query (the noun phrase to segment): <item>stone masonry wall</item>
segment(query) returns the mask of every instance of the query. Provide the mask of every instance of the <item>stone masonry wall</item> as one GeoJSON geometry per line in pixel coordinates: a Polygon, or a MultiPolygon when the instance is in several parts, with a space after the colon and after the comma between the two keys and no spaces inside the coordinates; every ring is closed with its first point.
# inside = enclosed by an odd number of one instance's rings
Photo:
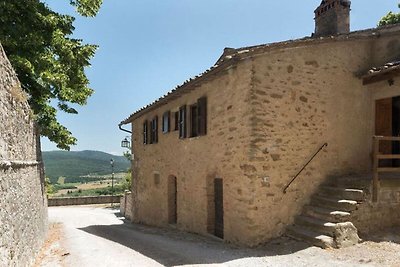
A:
{"type": "Polygon", "coordinates": [[[54,206],[61,206],[80,205],[101,204],[115,203],[119,204],[120,202],[121,196],[89,196],[85,197],[71,197],[49,198],[48,201],[48,205],[49,207],[54,206]]]}
{"type": "Polygon", "coordinates": [[[34,259],[44,240],[47,229],[47,204],[45,195],[43,175],[40,155],[40,146],[31,111],[27,103],[27,98],[21,89],[15,74],[0,45],[0,123],[1,127],[0,136],[0,266],[29,266],[33,263],[34,259]]]}
{"type": "Polygon", "coordinates": [[[250,125],[252,139],[248,149],[250,175],[253,187],[252,212],[248,218],[255,222],[251,238],[256,244],[282,234],[308,201],[311,195],[321,183],[332,177],[350,174],[360,174],[370,172],[371,164],[372,137],[374,133],[374,100],[390,96],[400,95],[399,87],[391,87],[386,83],[377,88],[363,86],[359,74],[365,74],[367,69],[373,66],[379,66],[398,57],[400,53],[400,44],[397,40],[398,36],[336,42],[272,51],[261,56],[249,59],[252,63],[253,72],[251,94],[252,117],[250,125]],[[325,142],[329,143],[289,188],[287,194],[283,194],[284,187],[325,142]]]}
{"type": "MultiPolygon", "coordinates": [[[[164,226],[168,225],[168,177],[173,176],[177,177],[177,228],[184,230],[204,234],[213,233],[214,207],[214,199],[213,184],[214,178],[222,178],[224,189],[224,216],[225,240],[241,243],[251,242],[247,238],[251,229],[248,218],[249,201],[253,194],[248,186],[248,180],[244,175],[248,166],[242,164],[247,157],[246,152],[249,141],[249,130],[246,125],[251,114],[249,108],[243,101],[250,96],[248,92],[251,73],[249,64],[242,64],[241,66],[228,69],[200,85],[193,91],[184,95],[160,108],[144,115],[133,122],[133,181],[132,194],[135,204],[132,208],[134,221],[153,225],[164,226]],[[203,96],[207,97],[207,112],[208,116],[207,135],[191,138],[179,139],[177,130],[164,135],[160,129],[158,144],[143,145],[143,121],[152,119],[157,114],[161,125],[162,114],[166,111],[177,112],[180,106],[196,103],[197,99],[203,96]]],[[[175,124],[172,115],[171,127],[175,124]]]]}
{"type": "Polygon", "coordinates": [[[250,245],[255,245],[282,234],[301,210],[319,185],[331,177],[370,172],[372,137],[374,133],[374,100],[400,94],[397,87],[374,88],[362,85],[361,75],[366,73],[370,67],[384,64],[400,56],[399,32],[386,35],[348,40],[316,41],[294,45],[265,47],[266,51],[253,54],[242,53],[237,64],[196,86],[195,90],[187,93],[159,108],[148,112],[133,121],[133,178],[132,195],[134,204],[133,209],[133,221],[162,226],[168,225],[168,176],[177,176],[178,228],[203,234],[212,233],[213,209],[213,178],[222,178],[224,189],[224,229],[226,241],[250,245]],[[204,136],[179,140],[177,131],[164,134],[159,130],[159,144],[143,145],[142,129],[144,120],[151,121],[154,116],[158,116],[160,129],[162,115],[166,111],[176,112],[180,106],[195,103],[201,96],[208,96],[208,134],[204,136]],[[284,195],[283,188],[310,158],[326,141],[328,145],[305,170],[284,195]]]}
{"type": "Polygon", "coordinates": [[[400,177],[393,186],[385,183],[381,184],[378,196],[379,202],[372,202],[371,199],[359,205],[358,209],[352,213],[352,216],[351,220],[356,227],[361,238],[366,234],[394,226],[400,226],[400,177]]]}
{"type": "Polygon", "coordinates": [[[132,196],[130,191],[125,191],[123,196],[121,197],[120,202],[120,212],[126,219],[131,220],[132,218],[132,196]]]}

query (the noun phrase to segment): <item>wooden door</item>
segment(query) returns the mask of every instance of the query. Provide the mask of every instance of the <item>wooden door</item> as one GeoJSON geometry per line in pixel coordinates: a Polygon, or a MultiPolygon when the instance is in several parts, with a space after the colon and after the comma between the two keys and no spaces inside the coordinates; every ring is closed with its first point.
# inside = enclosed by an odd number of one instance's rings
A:
{"type": "Polygon", "coordinates": [[[214,235],[223,239],[224,237],[224,219],[223,198],[223,180],[218,178],[214,180],[214,191],[215,211],[215,226],[214,235]]]}
{"type": "Polygon", "coordinates": [[[174,176],[170,176],[168,179],[168,223],[171,224],[176,224],[177,222],[177,178],[174,176]]]}
{"type": "MultiPolygon", "coordinates": [[[[386,99],[376,100],[375,124],[375,135],[382,136],[393,136],[393,117],[392,119],[393,113],[393,98],[387,98],[386,99]]],[[[380,144],[380,153],[385,154],[392,154],[392,142],[388,141],[381,141],[380,144]]],[[[392,166],[392,160],[380,160],[380,166],[388,167],[392,166]]]]}

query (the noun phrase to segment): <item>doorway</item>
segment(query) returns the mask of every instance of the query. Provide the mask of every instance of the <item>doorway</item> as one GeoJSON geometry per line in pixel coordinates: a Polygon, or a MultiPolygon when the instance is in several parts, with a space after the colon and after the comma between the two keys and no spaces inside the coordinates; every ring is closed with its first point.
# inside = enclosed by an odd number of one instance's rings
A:
{"type": "Polygon", "coordinates": [[[170,175],[168,178],[168,223],[171,224],[177,224],[177,180],[176,176],[170,175]]]}
{"type": "Polygon", "coordinates": [[[215,210],[214,231],[214,235],[222,239],[224,238],[224,218],[223,197],[223,180],[219,178],[215,178],[217,179],[214,179],[214,196],[215,210]]]}
{"type": "MultiPolygon", "coordinates": [[[[375,125],[375,135],[382,136],[400,136],[400,96],[396,97],[383,99],[376,100],[375,125]]],[[[380,147],[380,153],[385,154],[400,154],[400,146],[399,142],[382,141],[380,147]]],[[[400,167],[400,161],[398,160],[385,159],[380,161],[380,166],[385,167],[400,167]]]]}

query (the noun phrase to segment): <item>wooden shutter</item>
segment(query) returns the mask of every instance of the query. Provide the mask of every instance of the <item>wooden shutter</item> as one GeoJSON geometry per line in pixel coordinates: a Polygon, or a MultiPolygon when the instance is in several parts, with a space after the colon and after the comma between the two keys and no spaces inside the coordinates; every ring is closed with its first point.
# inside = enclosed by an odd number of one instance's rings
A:
{"type": "Polygon", "coordinates": [[[179,110],[179,137],[182,138],[186,138],[187,131],[186,114],[186,105],[182,106],[181,106],[179,110]]]}
{"type": "Polygon", "coordinates": [[[175,118],[174,125],[174,129],[175,131],[179,130],[179,112],[174,112],[174,120],[175,118]]]}
{"type": "Polygon", "coordinates": [[[197,103],[198,127],[198,134],[201,135],[206,135],[207,133],[207,98],[205,97],[201,97],[203,98],[198,99],[197,103]]]}
{"type": "Polygon", "coordinates": [[[148,144],[148,124],[147,119],[145,122],[144,120],[143,127],[143,144],[148,144]]]}
{"type": "Polygon", "coordinates": [[[190,137],[194,137],[198,136],[198,109],[197,105],[191,105],[189,109],[190,114],[189,115],[189,120],[190,118],[189,125],[189,133],[190,137]]]}
{"type": "Polygon", "coordinates": [[[155,128],[154,131],[154,143],[158,143],[158,117],[157,115],[154,119],[154,125],[155,123],[154,128],[155,128]]]}
{"type": "Polygon", "coordinates": [[[170,117],[170,111],[168,111],[167,114],[167,127],[166,132],[170,132],[171,128],[171,122],[170,124],[171,118],[170,120],[171,115],[170,117]]]}

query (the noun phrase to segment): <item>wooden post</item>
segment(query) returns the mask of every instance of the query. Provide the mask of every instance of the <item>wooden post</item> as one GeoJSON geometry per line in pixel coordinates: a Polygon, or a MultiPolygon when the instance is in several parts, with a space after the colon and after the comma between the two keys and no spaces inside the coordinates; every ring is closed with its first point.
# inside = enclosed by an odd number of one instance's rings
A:
{"type": "Polygon", "coordinates": [[[379,144],[380,140],[379,137],[375,136],[373,138],[373,193],[373,202],[377,202],[378,200],[379,180],[379,175],[378,171],[379,165],[379,161],[378,157],[379,153],[379,144]]]}

